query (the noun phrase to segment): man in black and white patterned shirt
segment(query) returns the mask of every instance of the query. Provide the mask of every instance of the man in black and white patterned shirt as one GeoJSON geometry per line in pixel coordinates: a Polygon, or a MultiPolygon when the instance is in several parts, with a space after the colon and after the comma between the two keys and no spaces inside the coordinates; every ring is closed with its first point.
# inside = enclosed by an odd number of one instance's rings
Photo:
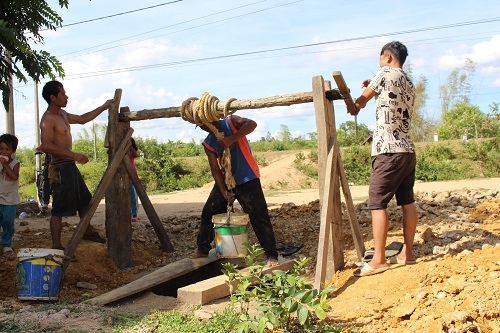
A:
{"type": "Polygon", "coordinates": [[[370,178],[368,206],[371,210],[374,245],[373,259],[353,273],[357,276],[365,276],[380,273],[388,269],[388,264],[385,254],[388,226],[387,205],[395,194],[397,203],[403,209],[403,225],[404,245],[400,254],[392,258],[390,263],[411,264],[416,263],[413,251],[413,242],[418,219],[414,201],[415,168],[416,164],[415,147],[409,136],[410,121],[414,106],[415,90],[412,82],[402,68],[408,54],[406,46],[399,42],[393,41],[383,46],[379,59],[380,69],[373,79],[362,81],[363,93],[355,101],[357,109],[355,115],[364,107],[371,98],[376,97],[376,122],[373,135],[372,150],[372,172],[370,178]]]}

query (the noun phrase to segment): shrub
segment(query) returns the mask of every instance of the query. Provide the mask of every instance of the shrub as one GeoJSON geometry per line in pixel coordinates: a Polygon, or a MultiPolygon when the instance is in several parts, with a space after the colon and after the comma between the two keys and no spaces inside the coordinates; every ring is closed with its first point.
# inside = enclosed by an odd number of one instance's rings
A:
{"type": "Polygon", "coordinates": [[[316,289],[301,276],[307,269],[306,265],[310,258],[304,258],[297,260],[292,270],[286,272],[274,269],[272,274],[263,272],[264,266],[256,260],[265,252],[260,247],[246,245],[249,253],[244,259],[247,266],[247,271],[241,271],[230,262],[223,264],[223,272],[228,278],[228,284],[230,288],[232,302],[240,305],[241,311],[238,324],[236,324],[234,332],[240,333],[245,332],[265,332],[276,329],[281,329],[290,332],[304,332],[314,327],[315,320],[322,320],[326,318],[326,311],[330,310],[327,298],[328,294],[334,290],[333,286],[327,288],[320,292],[316,289]],[[250,301],[253,301],[252,308],[258,311],[257,315],[250,310],[250,301]],[[233,287],[237,281],[237,288],[233,287]]]}
{"type": "Polygon", "coordinates": [[[347,148],[343,150],[342,158],[343,164],[346,174],[347,179],[349,183],[353,183],[357,185],[365,185],[369,183],[369,181],[371,170],[371,146],[366,146],[356,145],[347,148]]]}

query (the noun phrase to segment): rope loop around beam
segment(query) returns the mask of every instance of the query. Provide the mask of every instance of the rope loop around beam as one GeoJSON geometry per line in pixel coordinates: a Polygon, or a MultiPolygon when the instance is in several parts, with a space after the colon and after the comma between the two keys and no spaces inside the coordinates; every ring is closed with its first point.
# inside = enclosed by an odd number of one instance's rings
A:
{"type": "MultiPolygon", "coordinates": [[[[236,111],[229,111],[230,104],[237,99],[233,98],[229,99],[225,104],[222,112],[218,110],[219,99],[216,97],[204,92],[199,99],[195,97],[188,98],[182,103],[181,110],[181,115],[182,119],[196,125],[200,126],[204,125],[216,136],[219,141],[224,138],[224,134],[218,131],[216,127],[211,123],[225,118],[236,111]]],[[[225,181],[227,189],[231,191],[236,185],[234,178],[231,171],[231,161],[230,148],[225,148],[221,163],[221,167],[225,170],[225,181]]]]}

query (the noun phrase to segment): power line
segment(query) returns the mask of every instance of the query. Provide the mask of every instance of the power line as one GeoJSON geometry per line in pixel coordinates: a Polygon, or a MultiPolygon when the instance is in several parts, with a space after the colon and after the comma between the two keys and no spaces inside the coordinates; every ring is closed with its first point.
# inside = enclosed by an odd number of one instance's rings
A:
{"type": "MultiPolygon", "coordinates": [[[[83,49],[64,54],[57,57],[63,57],[71,54],[78,53],[84,51],[111,44],[131,38],[147,34],[161,30],[181,25],[187,23],[218,15],[224,13],[232,11],[253,5],[263,2],[269,1],[267,0],[261,0],[259,1],[244,5],[221,11],[181,22],[173,24],[141,33],[133,35],[118,39],[108,42],[83,49]]],[[[301,1],[304,0],[298,0],[290,3],[280,4],[275,6],[241,15],[230,18],[223,19],[213,22],[200,25],[169,33],[170,34],[182,31],[193,29],[204,26],[244,16],[249,15],[269,9],[271,9],[301,1]]],[[[108,50],[114,48],[135,43],[142,41],[140,40],[129,43],[113,46],[106,48],[94,51],[95,52],[108,50]]],[[[78,56],[92,53],[94,52],[84,53],[78,56]]]]}
{"type": "MultiPolygon", "coordinates": [[[[72,23],[62,25],[58,28],[62,28],[86,23],[105,19],[113,17],[119,16],[136,12],[154,8],[179,2],[181,2],[184,0],[175,0],[168,2],[159,4],[151,6],[128,11],[110,15],[100,17],[72,23]]],[[[48,29],[42,29],[40,31],[50,30],[48,29]]]]}
{"type": "Polygon", "coordinates": [[[455,23],[444,25],[393,32],[355,37],[330,41],[306,44],[263,50],[245,52],[225,55],[178,61],[163,63],[148,65],[129,67],[125,68],[101,71],[74,74],[72,75],[68,75],[68,77],[78,76],[82,78],[112,74],[116,74],[129,71],[134,71],[185,64],[191,63],[202,62],[213,60],[224,59],[273,52],[326,45],[355,41],[370,39],[381,37],[416,33],[421,32],[445,29],[467,26],[495,22],[500,21],[500,17],[492,18],[465,22],[455,23]]]}
{"type": "MultiPolygon", "coordinates": [[[[213,22],[202,24],[196,26],[190,27],[163,35],[155,36],[155,38],[179,32],[184,31],[190,30],[214,24],[223,22],[225,23],[233,21],[239,18],[259,13],[265,11],[270,10],[284,6],[290,5],[297,2],[304,1],[302,0],[297,0],[290,2],[286,3],[282,3],[265,8],[257,10],[247,13],[218,20],[213,22]]],[[[143,40],[139,40],[106,48],[91,52],[79,55],[80,56],[87,54],[91,54],[98,51],[104,51],[115,48],[129,45],[137,43],[143,40]]],[[[234,8],[206,16],[205,17],[237,9],[245,7],[252,4],[246,5],[234,8]]],[[[108,63],[113,62],[110,59],[109,61],[99,64],[92,66],[94,67],[108,63]]],[[[268,0],[264,0],[253,3],[254,4],[267,1],[268,0]]],[[[197,19],[186,21],[187,22],[192,21],[197,19]]],[[[161,29],[156,29],[155,31],[161,29]]]]}

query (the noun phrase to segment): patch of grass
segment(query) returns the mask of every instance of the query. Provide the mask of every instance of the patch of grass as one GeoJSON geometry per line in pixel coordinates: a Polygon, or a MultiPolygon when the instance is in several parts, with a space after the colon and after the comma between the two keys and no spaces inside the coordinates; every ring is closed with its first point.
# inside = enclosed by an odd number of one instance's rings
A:
{"type": "Polygon", "coordinates": [[[269,163],[266,157],[262,154],[254,154],[253,156],[259,166],[264,167],[268,165],[269,165],[269,163]]]}
{"type": "Polygon", "coordinates": [[[294,162],[295,168],[307,176],[311,178],[318,179],[318,171],[317,164],[318,156],[317,151],[310,151],[306,158],[303,152],[299,152],[295,154],[295,158],[294,162]]]}
{"type": "Polygon", "coordinates": [[[300,186],[301,189],[308,189],[312,188],[312,182],[310,180],[306,180],[306,181],[303,182],[305,183],[301,183],[300,186]]]}
{"type": "Polygon", "coordinates": [[[4,321],[0,321],[0,332],[11,333],[18,333],[25,332],[25,329],[21,326],[15,322],[8,320],[4,321]]]}
{"type": "Polygon", "coordinates": [[[146,316],[132,324],[132,322],[127,322],[126,325],[120,324],[115,325],[113,333],[130,333],[139,331],[156,332],[183,333],[191,332],[202,333],[231,332],[237,321],[238,313],[227,307],[220,313],[216,313],[208,320],[202,320],[194,316],[194,313],[182,313],[176,310],[166,311],[156,311],[146,316]]]}

